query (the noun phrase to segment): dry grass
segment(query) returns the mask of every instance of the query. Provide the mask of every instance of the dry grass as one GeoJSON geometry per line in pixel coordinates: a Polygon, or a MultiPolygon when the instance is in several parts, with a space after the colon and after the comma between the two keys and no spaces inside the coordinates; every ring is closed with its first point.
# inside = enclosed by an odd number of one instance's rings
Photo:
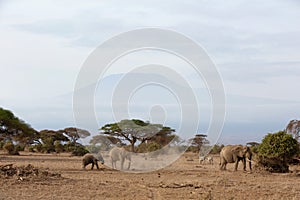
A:
{"type": "Polygon", "coordinates": [[[228,164],[228,171],[219,171],[218,159],[215,157],[215,165],[199,165],[196,154],[187,153],[174,163],[166,168],[157,171],[146,173],[126,173],[114,170],[104,166],[99,170],[81,170],[81,157],[71,157],[67,154],[54,155],[48,154],[30,154],[21,152],[21,156],[9,156],[0,154],[0,165],[10,164],[11,163],[15,166],[25,166],[29,164],[40,170],[46,170],[54,173],[61,174],[61,178],[52,179],[48,178],[40,179],[20,180],[12,178],[0,178],[0,199],[94,199],[257,199],[300,199],[300,177],[294,173],[286,174],[272,174],[264,172],[255,171],[251,173],[241,171],[233,172],[233,165],[228,164]]]}

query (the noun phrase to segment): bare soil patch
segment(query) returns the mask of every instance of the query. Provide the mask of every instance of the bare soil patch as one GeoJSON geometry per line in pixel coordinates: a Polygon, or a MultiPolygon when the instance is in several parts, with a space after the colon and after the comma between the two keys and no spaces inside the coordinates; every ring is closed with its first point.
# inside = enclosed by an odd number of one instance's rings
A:
{"type": "MultiPolygon", "coordinates": [[[[233,172],[233,164],[229,164],[226,171],[219,171],[219,161],[217,156],[214,157],[214,165],[207,164],[199,165],[197,155],[192,153],[186,153],[179,159],[168,167],[160,170],[147,173],[130,173],[113,170],[106,166],[102,166],[100,170],[89,170],[90,166],[86,166],[88,170],[81,170],[81,157],[72,157],[67,154],[31,154],[21,152],[21,156],[11,156],[0,154],[0,165],[14,164],[11,166],[19,170],[28,167],[24,172],[33,171],[27,176],[22,176],[23,180],[19,179],[17,174],[12,176],[16,178],[10,178],[0,175],[0,199],[100,199],[277,199],[300,199],[300,177],[296,173],[280,174],[276,174],[268,173],[263,171],[243,172],[240,166],[237,172],[233,172]],[[35,170],[49,173],[45,176],[34,175],[35,170]]],[[[154,163],[156,158],[147,158],[153,160],[154,163]]],[[[107,163],[111,162],[104,158],[107,163]]]]}

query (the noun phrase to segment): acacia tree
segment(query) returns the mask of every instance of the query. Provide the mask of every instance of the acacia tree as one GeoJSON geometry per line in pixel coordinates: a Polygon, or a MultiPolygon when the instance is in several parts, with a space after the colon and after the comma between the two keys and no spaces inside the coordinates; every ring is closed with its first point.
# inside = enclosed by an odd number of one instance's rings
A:
{"type": "MultiPolygon", "coordinates": [[[[146,122],[138,119],[130,119],[132,120],[125,119],[127,120],[123,120],[119,121],[121,122],[104,125],[100,130],[102,131],[101,134],[108,135],[118,138],[123,141],[127,141],[130,143],[131,147],[131,151],[135,152],[134,151],[134,146],[137,141],[139,141],[143,143],[149,140],[162,130],[165,128],[160,124],[151,124],[150,122],[146,122]]],[[[165,130],[166,132],[166,127],[165,130]]]]}
{"type": "Polygon", "coordinates": [[[175,130],[169,127],[161,127],[163,128],[152,137],[148,140],[151,142],[155,142],[160,145],[163,146],[167,145],[168,144],[173,140],[179,141],[179,138],[175,136],[177,135],[171,134],[176,131],[175,130]]]}
{"type": "Polygon", "coordinates": [[[111,144],[118,145],[123,145],[122,141],[120,139],[113,136],[100,135],[97,135],[93,136],[89,143],[92,145],[95,145],[100,144],[101,149],[108,150],[111,145],[111,144]]]}
{"type": "Polygon", "coordinates": [[[43,149],[42,150],[49,153],[50,152],[54,152],[55,150],[55,143],[56,141],[61,142],[66,142],[70,140],[60,132],[59,131],[49,130],[43,130],[41,131],[40,132],[40,137],[43,149]]]}
{"type": "Polygon", "coordinates": [[[7,141],[14,141],[22,144],[27,145],[31,144],[38,140],[39,135],[37,131],[33,129],[30,125],[21,120],[12,113],[11,111],[0,108],[0,141],[6,140],[7,141]]]}
{"type": "Polygon", "coordinates": [[[203,134],[196,134],[195,137],[190,139],[191,145],[191,146],[196,147],[198,153],[199,153],[201,149],[204,144],[209,144],[209,141],[206,139],[207,135],[203,134]]]}
{"type": "Polygon", "coordinates": [[[91,135],[87,130],[77,128],[73,127],[69,127],[62,130],[59,130],[58,132],[68,137],[70,141],[72,144],[76,144],[78,139],[83,138],[85,138],[91,135]]]}
{"type": "Polygon", "coordinates": [[[300,142],[299,140],[300,138],[300,120],[291,120],[288,124],[285,130],[288,134],[291,134],[296,140],[300,142]]]}

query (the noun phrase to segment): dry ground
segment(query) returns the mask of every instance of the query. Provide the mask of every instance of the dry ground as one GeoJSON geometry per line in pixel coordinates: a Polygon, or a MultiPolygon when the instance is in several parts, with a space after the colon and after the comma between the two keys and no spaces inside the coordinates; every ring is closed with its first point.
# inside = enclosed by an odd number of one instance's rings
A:
{"type": "Polygon", "coordinates": [[[66,154],[57,155],[45,154],[30,154],[21,152],[21,156],[9,156],[0,154],[0,165],[12,163],[16,166],[26,165],[30,164],[37,168],[61,174],[61,178],[54,177],[18,180],[17,178],[0,178],[0,199],[44,199],[124,199],[257,199],[300,199],[300,176],[293,174],[272,174],[265,172],[243,172],[239,167],[239,171],[233,173],[233,164],[229,164],[226,171],[219,171],[218,159],[216,156],[214,165],[205,164],[199,166],[196,154],[186,153],[182,156],[173,164],[163,169],[157,171],[146,173],[127,173],[114,170],[104,166],[99,170],[81,170],[81,157],[71,157],[66,154]]]}

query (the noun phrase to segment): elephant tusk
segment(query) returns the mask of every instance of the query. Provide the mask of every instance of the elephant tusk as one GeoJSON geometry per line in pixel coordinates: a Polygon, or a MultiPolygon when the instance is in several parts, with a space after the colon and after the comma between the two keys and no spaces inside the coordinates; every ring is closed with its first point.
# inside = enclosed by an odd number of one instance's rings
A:
{"type": "Polygon", "coordinates": [[[247,157],[247,161],[253,163],[257,163],[255,161],[249,160],[247,157]]]}

